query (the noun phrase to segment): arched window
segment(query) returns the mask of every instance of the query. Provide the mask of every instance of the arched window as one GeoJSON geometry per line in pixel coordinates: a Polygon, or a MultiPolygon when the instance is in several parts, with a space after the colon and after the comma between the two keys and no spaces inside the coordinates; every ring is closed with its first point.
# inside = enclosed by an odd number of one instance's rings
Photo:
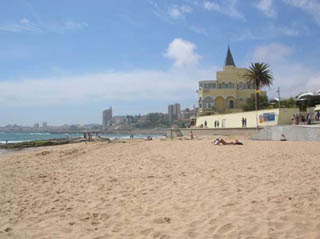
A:
{"type": "Polygon", "coordinates": [[[203,101],[203,104],[204,108],[208,109],[212,109],[214,104],[214,101],[212,97],[211,96],[207,96],[203,101]]]}
{"type": "Polygon", "coordinates": [[[231,100],[229,102],[229,108],[232,109],[234,108],[234,102],[235,101],[231,100]]]}
{"type": "Polygon", "coordinates": [[[223,81],[222,86],[222,88],[226,88],[226,85],[223,81]]]}

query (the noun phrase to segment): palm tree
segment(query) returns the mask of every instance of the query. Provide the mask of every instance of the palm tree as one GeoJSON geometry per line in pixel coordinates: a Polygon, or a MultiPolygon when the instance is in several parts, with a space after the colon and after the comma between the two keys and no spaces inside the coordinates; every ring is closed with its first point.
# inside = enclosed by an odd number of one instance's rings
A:
{"type": "Polygon", "coordinates": [[[246,78],[249,84],[255,86],[256,92],[256,110],[258,110],[259,106],[259,91],[262,87],[266,86],[270,87],[272,85],[273,77],[272,73],[269,69],[269,65],[265,63],[252,63],[250,67],[249,66],[248,71],[245,75],[245,79],[246,78]]]}

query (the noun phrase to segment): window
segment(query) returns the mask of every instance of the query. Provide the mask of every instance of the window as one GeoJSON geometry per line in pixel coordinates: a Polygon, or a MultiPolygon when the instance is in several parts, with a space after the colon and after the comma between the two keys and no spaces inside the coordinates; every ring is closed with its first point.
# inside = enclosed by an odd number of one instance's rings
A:
{"type": "Polygon", "coordinates": [[[234,108],[234,102],[235,101],[231,100],[229,102],[229,108],[232,109],[234,108]]]}
{"type": "Polygon", "coordinates": [[[216,88],[216,83],[210,83],[208,84],[210,89],[212,89],[216,88]]]}
{"type": "Polygon", "coordinates": [[[230,82],[229,81],[228,88],[232,89],[233,87],[234,89],[234,84],[230,82]]]}
{"type": "Polygon", "coordinates": [[[213,105],[214,101],[213,98],[211,96],[207,96],[204,100],[203,102],[204,108],[208,109],[212,109],[214,104],[213,105]]]}

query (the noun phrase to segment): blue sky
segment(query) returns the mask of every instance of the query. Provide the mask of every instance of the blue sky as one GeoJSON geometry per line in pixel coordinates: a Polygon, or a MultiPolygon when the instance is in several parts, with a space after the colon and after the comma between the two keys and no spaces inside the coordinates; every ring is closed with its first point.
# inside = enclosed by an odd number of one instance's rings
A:
{"type": "Polygon", "coordinates": [[[261,61],[269,64],[275,78],[272,88],[268,89],[270,98],[274,96],[276,87],[280,87],[284,97],[294,96],[304,90],[318,90],[320,86],[320,50],[319,46],[320,32],[320,0],[138,0],[67,0],[46,1],[36,0],[5,0],[0,2],[0,125],[16,123],[27,125],[45,121],[52,125],[68,123],[101,123],[102,110],[113,105],[114,114],[120,115],[156,112],[166,112],[168,104],[179,102],[183,108],[190,107],[197,102],[196,92],[199,80],[214,80],[216,71],[222,68],[229,41],[236,65],[242,67],[248,67],[251,62],[261,61]]]}

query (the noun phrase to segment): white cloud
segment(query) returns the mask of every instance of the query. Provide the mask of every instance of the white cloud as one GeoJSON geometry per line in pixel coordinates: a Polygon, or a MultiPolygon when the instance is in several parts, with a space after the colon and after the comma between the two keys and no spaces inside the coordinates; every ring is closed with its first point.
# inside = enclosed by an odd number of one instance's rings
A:
{"type": "Polygon", "coordinates": [[[239,31],[233,33],[232,39],[235,41],[259,40],[274,39],[276,39],[280,37],[278,36],[290,37],[307,36],[311,34],[311,31],[308,26],[299,23],[293,22],[289,25],[282,25],[271,23],[263,28],[264,29],[257,29],[253,31],[253,30],[248,28],[246,29],[241,28],[239,31]]]}
{"type": "Polygon", "coordinates": [[[22,18],[16,23],[11,23],[0,25],[0,31],[17,32],[27,31],[34,32],[39,32],[41,31],[41,27],[38,25],[31,22],[26,18],[22,18]]]}
{"type": "Polygon", "coordinates": [[[275,26],[271,28],[275,31],[273,32],[277,33],[285,36],[295,37],[293,36],[299,36],[301,31],[301,30],[296,27],[290,26],[292,27],[288,26],[275,26]]]}
{"type": "Polygon", "coordinates": [[[215,73],[218,68],[214,66],[206,69],[200,69],[197,67],[186,67],[196,64],[200,56],[195,53],[196,46],[190,42],[180,39],[174,39],[169,45],[165,55],[167,57],[174,60],[174,66],[187,66],[182,68],[176,67],[166,71],[154,70],[137,70],[129,72],[119,72],[109,71],[97,73],[92,73],[80,75],[66,75],[60,72],[58,76],[42,78],[25,78],[13,81],[0,81],[0,105],[13,106],[41,106],[66,104],[79,104],[96,102],[119,101],[126,101],[145,102],[143,101],[164,102],[168,101],[175,102],[181,102],[193,100],[195,104],[198,101],[196,91],[198,87],[198,80],[215,80],[215,73]]]}
{"type": "Polygon", "coordinates": [[[71,21],[68,21],[64,22],[57,27],[62,29],[61,30],[65,31],[70,30],[78,30],[82,29],[89,26],[88,25],[86,22],[77,22],[71,21]]]}
{"type": "Polygon", "coordinates": [[[178,38],[176,39],[175,39],[170,43],[168,48],[166,52],[165,53],[165,57],[174,60],[174,66],[178,67],[195,65],[201,57],[194,51],[196,50],[196,46],[192,43],[182,39],[178,38]]]}
{"type": "Polygon", "coordinates": [[[174,7],[173,7],[169,9],[168,12],[169,16],[176,19],[179,18],[181,18],[183,16],[179,9],[174,7]]]}
{"type": "Polygon", "coordinates": [[[204,1],[203,6],[206,10],[211,11],[217,11],[225,15],[236,18],[240,18],[244,19],[244,17],[241,12],[237,9],[238,0],[224,0],[219,3],[216,1],[204,1]]]}
{"type": "Polygon", "coordinates": [[[261,34],[259,34],[254,32],[253,33],[251,29],[241,29],[241,31],[239,33],[235,32],[232,37],[233,41],[243,41],[254,40],[258,40],[265,39],[265,37],[261,34]]]}
{"type": "Polygon", "coordinates": [[[313,17],[318,25],[320,25],[320,4],[319,0],[281,0],[284,2],[290,5],[300,9],[309,14],[313,17]]]}
{"type": "Polygon", "coordinates": [[[208,33],[207,30],[204,28],[196,26],[192,25],[194,26],[190,26],[190,30],[194,32],[202,35],[206,35],[207,37],[208,33]]]}
{"type": "Polygon", "coordinates": [[[0,104],[8,106],[40,106],[66,104],[75,104],[79,105],[85,103],[104,101],[137,101],[142,102],[151,100],[156,102],[175,101],[189,101],[193,98],[196,103],[196,90],[198,86],[198,79],[212,79],[215,75],[216,68],[202,70],[198,69],[186,70],[178,70],[160,71],[144,70],[128,72],[111,72],[95,73],[83,75],[65,76],[37,79],[25,79],[17,81],[0,81],[0,104]]]}
{"type": "Polygon", "coordinates": [[[263,14],[267,16],[268,17],[275,17],[276,15],[276,10],[274,8],[273,4],[273,0],[259,0],[259,1],[256,5],[256,6],[259,10],[263,12],[263,14]]]}
{"type": "Polygon", "coordinates": [[[214,2],[211,2],[208,1],[204,2],[204,8],[208,10],[215,10],[219,11],[220,9],[220,5],[214,2]]]}
{"type": "Polygon", "coordinates": [[[263,45],[256,48],[253,54],[253,60],[256,61],[267,62],[265,63],[272,62],[277,62],[286,60],[288,56],[290,56],[293,51],[293,49],[283,44],[275,43],[274,43],[267,45],[263,45]]]}
{"type": "Polygon", "coordinates": [[[186,14],[192,13],[193,9],[190,6],[184,5],[181,6],[175,5],[168,9],[168,14],[171,18],[175,19],[179,19],[184,18],[186,14]]]}
{"type": "Polygon", "coordinates": [[[31,32],[61,32],[73,30],[80,30],[88,26],[89,25],[85,22],[75,22],[70,20],[59,23],[58,22],[52,23],[35,23],[26,18],[22,18],[16,23],[9,23],[0,25],[0,31],[15,32],[26,32],[24,31],[31,32]]]}

